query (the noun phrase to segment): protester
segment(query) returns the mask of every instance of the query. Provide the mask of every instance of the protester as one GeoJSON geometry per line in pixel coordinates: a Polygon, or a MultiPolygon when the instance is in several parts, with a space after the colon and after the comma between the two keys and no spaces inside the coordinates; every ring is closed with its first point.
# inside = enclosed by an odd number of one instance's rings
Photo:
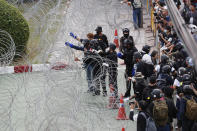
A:
{"type": "Polygon", "coordinates": [[[158,64],[158,60],[159,54],[158,56],[158,51],[154,50],[153,50],[151,54],[151,59],[154,66],[158,64]]]}
{"type": "Polygon", "coordinates": [[[167,99],[165,99],[163,94],[162,93],[160,89],[154,89],[152,92],[153,101],[149,106],[149,111],[151,115],[155,121],[157,127],[157,131],[171,131],[171,126],[172,118],[175,118],[176,116],[177,111],[175,106],[173,102],[171,100],[167,99]]]}
{"type": "MultiPolygon", "coordinates": [[[[146,101],[142,100],[137,104],[139,107],[139,113],[137,115],[137,131],[145,131],[149,130],[153,131],[157,131],[156,126],[152,118],[148,112],[147,111],[148,103],[147,105],[146,101]]],[[[134,110],[136,103],[132,102],[134,103],[130,103],[130,112],[129,116],[130,120],[134,121],[135,120],[134,115],[134,110]]]]}
{"type": "Polygon", "coordinates": [[[97,54],[91,51],[92,49],[90,42],[88,39],[84,39],[82,42],[82,44],[85,46],[77,46],[68,42],[65,43],[65,45],[70,47],[71,48],[78,50],[80,50],[84,52],[84,57],[83,62],[85,70],[86,69],[88,85],[88,91],[87,91],[88,93],[91,92],[95,93],[96,91],[96,83],[93,83],[95,77],[94,74],[96,68],[94,67],[98,67],[99,61],[96,61],[101,59],[97,59],[97,54]]]}
{"type": "Polygon", "coordinates": [[[197,99],[191,94],[193,94],[193,90],[190,87],[190,85],[186,85],[183,87],[183,91],[184,95],[181,99],[180,104],[180,113],[182,125],[182,131],[191,131],[192,128],[194,124],[194,122],[197,118],[197,111],[196,113],[197,107],[197,99]],[[196,108],[196,110],[191,110],[192,107],[190,106],[194,106],[193,109],[196,108]],[[191,101],[192,100],[194,101],[191,101]],[[190,103],[192,104],[189,104],[190,103]]]}

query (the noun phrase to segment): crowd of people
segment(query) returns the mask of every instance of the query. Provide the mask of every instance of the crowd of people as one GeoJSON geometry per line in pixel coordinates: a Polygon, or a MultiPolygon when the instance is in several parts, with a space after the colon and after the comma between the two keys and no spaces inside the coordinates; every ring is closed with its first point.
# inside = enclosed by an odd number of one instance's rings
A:
{"type": "MultiPolygon", "coordinates": [[[[159,43],[161,48],[159,52],[161,54],[160,60],[155,63],[152,60],[153,69],[150,65],[148,66],[144,66],[145,72],[142,70],[138,70],[144,63],[151,64],[146,61],[151,58],[152,54],[157,54],[158,52],[153,51],[150,56],[145,58],[144,54],[140,53],[134,53],[134,60],[136,55],[141,63],[137,63],[137,72],[134,76],[135,79],[133,81],[134,95],[129,98],[131,99],[135,98],[136,101],[130,103],[131,107],[130,115],[130,119],[134,121],[134,116],[135,116],[133,111],[137,105],[140,111],[137,117],[137,131],[144,131],[147,129],[151,130],[164,131],[169,131],[173,130],[173,119],[177,120],[175,124],[176,126],[176,130],[189,131],[197,131],[197,94],[197,90],[196,83],[197,85],[196,71],[194,67],[193,60],[194,59],[190,58],[184,47],[184,43],[180,39],[174,29],[172,22],[168,13],[167,7],[164,1],[158,0],[153,0],[152,3],[152,7],[154,11],[154,16],[156,25],[159,35],[159,43]],[[152,126],[147,126],[147,124],[154,125],[152,126]]],[[[194,25],[197,20],[195,17],[195,12],[196,2],[194,1],[192,2],[184,1],[184,11],[181,13],[187,24],[194,25]],[[186,12],[185,10],[189,7],[190,11],[186,12]]],[[[181,2],[178,0],[174,0],[175,3],[178,9],[180,9],[181,2]]],[[[191,33],[195,33],[192,28],[191,33]]]]}
{"type": "MultiPolygon", "coordinates": [[[[115,95],[118,101],[118,86],[117,82],[118,70],[117,71],[118,63],[118,58],[123,59],[126,67],[125,72],[126,87],[124,97],[130,99],[130,120],[137,120],[137,131],[173,131],[173,123],[176,123],[176,129],[180,131],[197,131],[197,82],[196,71],[194,67],[193,60],[186,51],[182,42],[177,35],[173,28],[173,25],[164,1],[154,0],[151,7],[155,10],[154,14],[155,20],[159,34],[159,43],[162,49],[158,51],[153,49],[148,45],[144,45],[140,51],[135,46],[134,38],[130,35],[130,31],[127,27],[123,29],[123,35],[120,39],[120,44],[119,51],[114,43],[109,43],[106,35],[102,33],[102,27],[98,26],[95,30],[97,34],[88,33],[86,39],[81,39],[71,32],[69,35],[83,44],[80,46],[67,42],[64,44],[67,46],[74,49],[84,51],[83,66],[87,74],[88,89],[87,92],[92,94],[93,96],[100,95],[100,87],[102,87],[102,93],[104,97],[108,95],[106,87],[113,87],[115,95]],[[134,109],[140,110],[138,114],[134,114],[134,109]],[[109,85],[106,85],[106,78],[109,78],[109,85]],[[133,87],[134,94],[131,96],[131,88],[133,87]]],[[[181,8],[179,2],[176,2],[177,8],[181,8]]],[[[123,1],[132,4],[136,1],[127,1],[123,1]]],[[[139,28],[141,23],[136,23],[139,28]]]]}

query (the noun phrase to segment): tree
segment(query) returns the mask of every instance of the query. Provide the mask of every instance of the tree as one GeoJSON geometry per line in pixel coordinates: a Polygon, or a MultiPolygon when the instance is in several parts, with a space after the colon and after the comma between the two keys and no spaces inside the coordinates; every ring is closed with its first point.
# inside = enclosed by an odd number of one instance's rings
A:
{"type": "MultiPolygon", "coordinates": [[[[10,34],[15,44],[16,48],[16,54],[15,58],[19,57],[25,54],[26,45],[28,41],[29,35],[29,27],[27,22],[18,9],[13,6],[9,4],[4,0],[0,0],[0,29],[3,30],[4,30],[10,34]]],[[[1,42],[0,41],[0,47],[5,46],[1,44],[1,42]]],[[[1,56],[1,51],[0,54],[1,56]]]]}

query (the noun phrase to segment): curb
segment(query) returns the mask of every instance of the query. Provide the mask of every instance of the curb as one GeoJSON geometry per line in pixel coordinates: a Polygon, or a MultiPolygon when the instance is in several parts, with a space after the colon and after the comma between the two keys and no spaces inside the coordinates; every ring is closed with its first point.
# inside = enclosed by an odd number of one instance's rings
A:
{"type": "Polygon", "coordinates": [[[0,74],[13,74],[18,73],[33,72],[47,71],[52,70],[60,70],[64,69],[68,67],[68,65],[64,63],[58,62],[59,63],[51,64],[38,64],[26,65],[10,66],[0,67],[0,74]]]}

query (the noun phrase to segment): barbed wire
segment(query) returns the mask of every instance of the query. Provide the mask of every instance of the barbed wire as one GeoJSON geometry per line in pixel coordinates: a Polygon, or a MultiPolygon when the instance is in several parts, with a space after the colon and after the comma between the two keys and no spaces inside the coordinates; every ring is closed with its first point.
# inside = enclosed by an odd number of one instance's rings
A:
{"type": "MultiPolygon", "coordinates": [[[[68,64],[67,68],[61,71],[50,70],[37,73],[32,73],[1,75],[0,78],[1,85],[0,86],[0,120],[0,130],[19,131],[74,131],[92,131],[109,130],[118,131],[123,127],[135,130],[135,124],[130,121],[117,121],[116,118],[119,110],[109,110],[107,107],[109,98],[100,96],[92,96],[92,94],[86,93],[87,89],[87,83],[85,71],[82,68],[83,61],[79,62],[74,62],[74,57],[83,58],[83,52],[76,51],[64,46],[65,41],[68,41],[77,45],[81,45],[79,43],[66,34],[73,32],[82,38],[85,38],[87,33],[93,32],[97,25],[102,25],[104,32],[108,37],[109,41],[113,41],[114,37],[114,29],[118,29],[120,34],[122,28],[126,27],[130,29],[131,33],[134,37],[135,43],[139,43],[140,30],[133,31],[131,10],[128,6],[124,5],[121,6],[118,1],[110,0],[72,0],[72,2],[64,0],[41,0],[37,1],[27,0],[12,0],[11,3],[17,7],[23,8],[24,13],[23,14],[29,24],[31,32],[29,42],[32,45],[27,47],[27,54],[23,58],[25,62],[30,65],[34,63],[50,64],[51,67],[57,66],[57,62],[68,64]],[[33,60],[30,60],[31,56],[35,56],[33,60]]],[[[11,46],[6,46],[2,50],[6,51],[0,60],[5,61],[3,66],[11,64],[14,56],[18,52],[15,52],[15,45],[10,35],[0,30],[0,38],[4,45],[11,42],[11,46]]],[[[117,72],[118,76],[118,84],[119,94],[124,92],[126,88],[124,74],[124,70],[122,69],[117,72]]],[[[107,63],[113,63],[110,60],[95,56],[91,58],[96,61],[100,68],[103,69],[103,60],[107,63]]],[[[93,81],[91,86],[96,86],[96,81],[100,79],[105,71],[101,70],[101,71],[93,81]]],[[[107,73],[106,82],[107,91],[108,90],[109,84],[108,78],[113,76],[107,73]]],[[[125,106],[125,107],[128,112],[129,108],[125,106]]]]}

